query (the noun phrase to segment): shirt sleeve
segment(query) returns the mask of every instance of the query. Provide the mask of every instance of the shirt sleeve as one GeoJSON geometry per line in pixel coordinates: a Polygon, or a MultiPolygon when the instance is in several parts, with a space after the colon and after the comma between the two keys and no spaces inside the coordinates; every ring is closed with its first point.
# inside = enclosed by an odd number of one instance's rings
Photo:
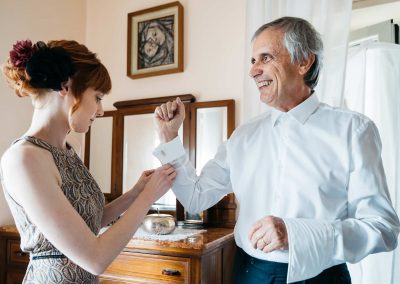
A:
{"type": "Polygon", "coordinates": [[[359,261],[369,254],[393,250],[397,245],[397,239],[400,229],[399,219],[391,203],[381,157],[381,143],[377,127],[369,121],[359,127],[352,137],[351,147],[351,161],[348,188],[348,199],[347,208],[348,214],[346,219],[333,221],[290,218],[284,219],[288,231],[289,252],[288,283],[305,280],[314,277],[326,269],[334,265],[346,262],[354,263],[359,261]]]}
{"type": "Polygon", "coordinates": [[[160,144],[152,153],[160,160],[162,164],[169,163],[173,165],[177,172],[177,177],[172,188],[177,198],[183,205],[188,212],[193,213],[198,213],[212,206],[222,199],[226,195],[232,192],[232,188],[230,180],[230,173],[227,161],[226,142],[219,146],[218,150],[214,158],[207,163],[202,170],[200,176],[197,176],[195,168],[191,164],[180,140],[178,136],[168,143],[160,144]]]}

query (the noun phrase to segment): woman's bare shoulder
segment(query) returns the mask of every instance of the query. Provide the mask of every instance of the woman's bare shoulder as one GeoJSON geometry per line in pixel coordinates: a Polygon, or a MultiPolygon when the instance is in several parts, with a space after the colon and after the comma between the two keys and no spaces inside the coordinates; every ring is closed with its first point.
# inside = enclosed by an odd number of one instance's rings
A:
{"type": "Polygon", "coordinates": [[[34,145],[29,142],[24,140],[20,140],[14,144],[9,147],[4,153],[1,159],[1,165],[3,169],[9,167],[18,166],[20,169],[25,167],[33,162],[37,161],[46,162],[52,162],[52,157],[50,152],[44,149],[34,145]]]}
{"type": "Polygon", "coordinates": [[[19,141],[6,150],[1,159],[1,169],[3,181],[6,186],[9,193],[15,198],[20,190],[26,192],[27,183],[32,184],[33,177],[39,177],[43,180],[52,181],[56,185],[61,183],[61,178],[50,152],[44,149],[34,145],[27,141],[19,141]]]}

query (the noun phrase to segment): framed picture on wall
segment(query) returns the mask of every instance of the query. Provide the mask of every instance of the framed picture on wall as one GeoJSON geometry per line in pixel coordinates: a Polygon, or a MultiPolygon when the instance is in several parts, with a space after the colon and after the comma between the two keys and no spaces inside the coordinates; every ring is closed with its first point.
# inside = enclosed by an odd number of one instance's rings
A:
{"type": "Polygon", "coordinates": [[[180,72],[183,72],[183,6],[178,2],[171,3],[133,12],[128,14],[127,71],[127,76],[133,79],[180,72]]]}

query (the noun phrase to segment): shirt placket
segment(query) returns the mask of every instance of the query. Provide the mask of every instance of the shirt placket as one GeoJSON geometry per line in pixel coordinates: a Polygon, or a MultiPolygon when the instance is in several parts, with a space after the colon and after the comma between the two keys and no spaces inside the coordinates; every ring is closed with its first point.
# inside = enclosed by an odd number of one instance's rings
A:
{"type": "Polygon", "coordinates": [[[275,185],[273,195],[274,200],[273,205],[273,212],[277,212],[280,203],[282,198],[282,191],[285,167],[285,164],[287,152],[287,147],[288,141],[287,132],[288,118],[287,114],[282,114],[278,120],[278,124],[276,125],[277,129],[278,145],[278,149],[277,172],[275,185]]]}

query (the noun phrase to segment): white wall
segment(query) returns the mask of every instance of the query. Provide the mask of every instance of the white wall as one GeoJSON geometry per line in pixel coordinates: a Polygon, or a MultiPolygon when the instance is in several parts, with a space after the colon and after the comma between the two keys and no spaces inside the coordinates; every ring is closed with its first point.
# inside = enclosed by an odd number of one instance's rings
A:
{"type": "MultiPolygon", "coordinates": [[[[86,14],[86,2],[81,0],[56,1],[52,0],[26,0],[22,1],[8,0],[0,0],[0,59],[1,65],[5,61],[12,46],[17,40],[30,39],[34,42],[41,40],[46,41],[52,39],[73,39],[83,43],[85,38],[86,14]]],[[[0,155],[4,152],[14,140],[24,133],[29,126],[32,113],[32,107],[29,98],[18,98],[6,84],[1,74],[0,77],[0,94],[1,98],[0,109],[0,155]]],[[[2,190],[0,191],[0,226],[14,223],[4,197],[2,190]]]]}
{"type": "Polygon", "coordinates": [[[352,11],[351,30],[354,30],[392,19],[399,24],[400,20],[400,1],[389,3],[380,5],[372,6],[364,8],[356,9],[352,11]]]}

